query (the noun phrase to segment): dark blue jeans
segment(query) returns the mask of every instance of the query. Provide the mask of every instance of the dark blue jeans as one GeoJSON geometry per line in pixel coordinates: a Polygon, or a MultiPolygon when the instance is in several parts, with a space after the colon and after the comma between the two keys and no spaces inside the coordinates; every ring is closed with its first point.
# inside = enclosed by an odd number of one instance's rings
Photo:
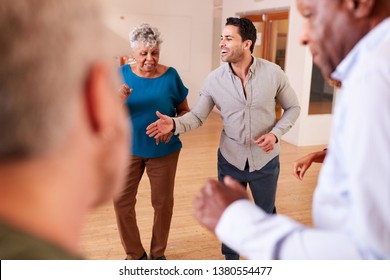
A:
{"type": "MultiPolygon", "coordinates": [[[[253,172],[249,172],[249,166],[247,161],[244,171],[240,170],[228,162],[222,155],[218,149],[218,180],[223,183],[223,178],[227,175],[239,181],[246,190],[248,183],[255,203],[255,204],[268,213],[276,213],[275,203],[275,199],[278,177],[279,177],[280,169],[279,156],[275,157],[262,168],[253,172]]],[[[224,254],[226,259],[239,259],[239,254],[224,244],[222,244],[222,254],[224,254]]]]}

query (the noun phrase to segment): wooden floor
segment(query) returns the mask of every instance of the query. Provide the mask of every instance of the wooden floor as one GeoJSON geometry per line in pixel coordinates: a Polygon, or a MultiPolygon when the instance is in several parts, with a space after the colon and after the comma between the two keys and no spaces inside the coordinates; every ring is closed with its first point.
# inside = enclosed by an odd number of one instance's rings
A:
{"type": "MultiPolygon", "coordinates": [[[[193,217],[193,211],[192,200],[207,178],[217,178],[217,151],[221,127],[221,121],[218,113],[212,113],[208,119],[202,127],[181,136],[183,147],[179,161],[176,179],[174,212],[166,255],[169,260],[214,260],[223,259],[220,250],[220,243],[214,236],[199,225],[193,217]]],[[[322,165],[314,163],[302,182],[293,177],[291,171],[293,161],[310,152],[325,148],[321,146],[298,147],[282,141],[280,158],[281,170],[279,178],[276,202],[278,213],[287,215],[306,225],[311,226],[311,212],[312,194],[315,187],[319,170],[322,165]]],[[[120,260],[126,257],[120,242],[112,203],[108,203],[91,212],[82,231],[81,244],[82,252],[87,259],[98,260],[120,260]]],[[[153,211],[150,202],[150,191],[147,177],[144,176],[139,187],[137,207],[138,222],[144,246],[148,253],[150,243],[153,211]]]]}

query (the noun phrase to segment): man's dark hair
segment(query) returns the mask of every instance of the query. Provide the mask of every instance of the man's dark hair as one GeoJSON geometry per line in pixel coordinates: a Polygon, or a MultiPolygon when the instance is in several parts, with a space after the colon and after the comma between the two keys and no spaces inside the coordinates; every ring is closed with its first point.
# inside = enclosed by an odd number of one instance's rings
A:
{"type": "Polygon", "coordinates": [[[227,18],[225,26],[230,25],[232,25],[238,27],[239,33],[241,36],[243,41],[250,40],[252,41],[252,44],[250,48],[251,53],[252,53],[255,45],[257,34],[256,28],[255,27],[253,23],[249,19],[243,18],[238,18],[230,17],[228,18],[227,18]]]}

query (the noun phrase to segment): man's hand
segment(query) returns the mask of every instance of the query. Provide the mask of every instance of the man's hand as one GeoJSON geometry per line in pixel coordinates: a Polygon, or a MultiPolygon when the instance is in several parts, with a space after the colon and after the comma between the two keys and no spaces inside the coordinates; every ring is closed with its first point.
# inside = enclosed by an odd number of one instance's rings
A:
{"type": "Polygon", "coordinates": [[[194,200],[194,215],[200,224],[209,230],[214,233],[218,222],[222,214],[230,204],[238,200],[245,199],[249,199],[246,191],[240,183],[227,175],[224,179],[224,186],[215,180],[209,179],[206,183],[194,200]]]}
{"type": "Polygon", "coordinates": [[[156,114],[157,115],[159,119],[156,121],[150,124],[146,129],[146,134],[150,137],[154,137],[156,140],[156,145],[160,142],[169,142],[170,139],[172,135],[172,131],[174,127],[173,120],[172,118],[166,115],[164,115],[157,111],[156,114]],[[167,134],[171,134],[167,136],[166,137],[167,134]]]}
{"type": "Polygon", "coordinates": [[[255,142],[258,146],[260,148],[266,153],[270,153],[274,148],[275,143],[277,142],[277,138],[274,134],[270,133],[269,133],[262,135],[262,136],[255,140],[255,142]]]}

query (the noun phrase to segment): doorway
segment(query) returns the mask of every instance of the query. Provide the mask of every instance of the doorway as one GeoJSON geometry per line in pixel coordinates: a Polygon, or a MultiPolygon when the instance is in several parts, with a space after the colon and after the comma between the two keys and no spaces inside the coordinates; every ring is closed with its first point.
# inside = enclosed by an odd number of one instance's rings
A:
{"type": "Polygon", "coordinates": [[[277,64],[284,70],[285,64],[285,57],[287,45],[288,25],[288,18],[289,14],[288,11],[281,11],[279,12],[273,12],[241,16],[251,20],[254,24],[256,28],[257,32],[257,41],[256,41],[253,54],[254,56],[263,58],[277,64]]]}
{"type": "MultiPolygon", "coordinates": [[[[279,65],[285,71],[285,65],[287,44],[289,17],[289,12],[288,11],[266,12],[259,12],[255,14],[245,14],[240,17],[247,18],[253,22],[257,31],[257,38],[254,49],[253,54],[255,57],[259,57],[267,60],[279,65]]],[[[276,119],[279,120],[282,114],[282,110],[279,104],[277,104],[275,109],[276,113],[276,119]]]]}

